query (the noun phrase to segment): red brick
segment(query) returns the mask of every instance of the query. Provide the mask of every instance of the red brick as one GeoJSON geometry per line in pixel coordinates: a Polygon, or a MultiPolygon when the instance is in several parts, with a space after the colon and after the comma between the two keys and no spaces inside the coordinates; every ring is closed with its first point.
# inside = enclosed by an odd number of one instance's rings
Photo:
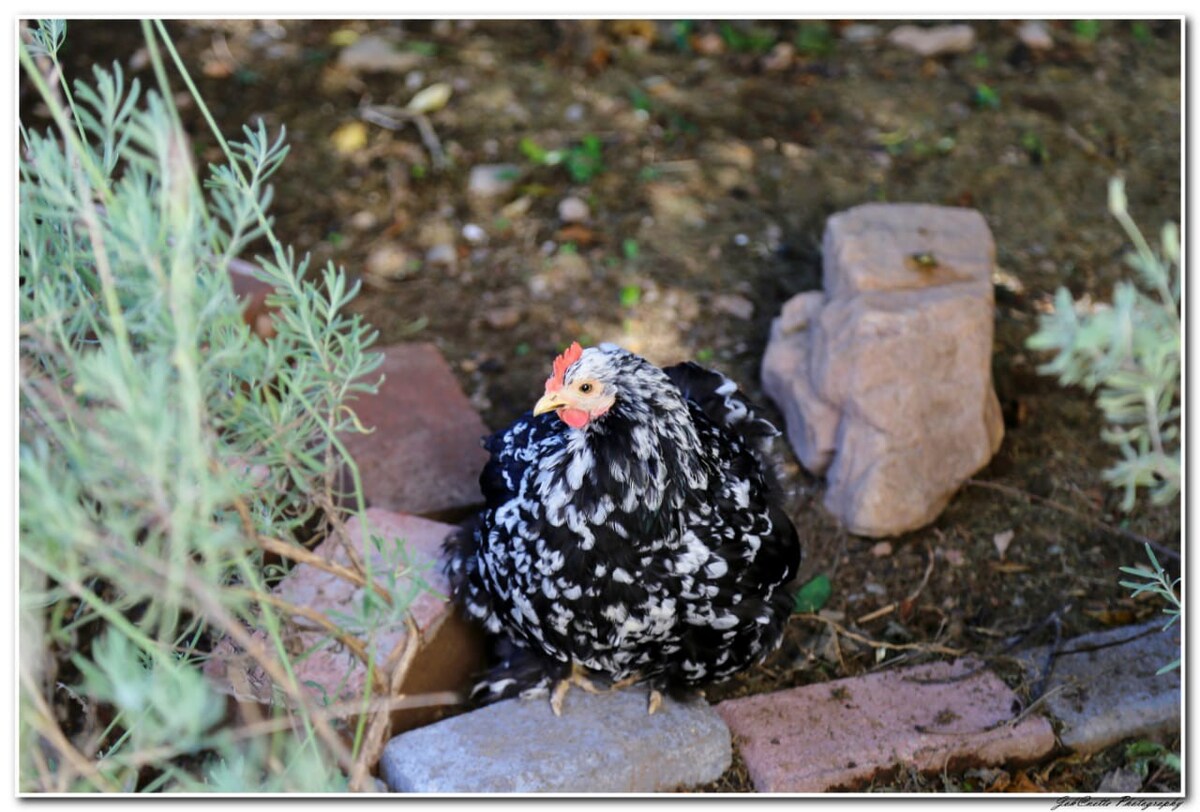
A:
{"type": "Polygon", "coordinates": [[[434,517],[455,517],[466,508],[482,502],[477,479],[488,456],[479,443],[488,430],[470,404],[440,352],[430,343],[408,343],[381,348],[386,357],[380,371],[386,378],[375,395],[360,395],[349,402],[364,426],[375,429],[371,434],[346,434],[341,438],[358,466],[367,502],[370,506],[434,517]]]}
{"type": "Polygon", "coordinates": [[[256,269],[252,264],[236,258],[230,261],[228,268],[234,292],[242,304],[244,321],[258,335],[263,338],[269,338],[277,334],[272,319],[274,309],[267,306],[266,297],[274,290],[274,286],[257,278],[253,275],[256,269]]]}
{"type": "MultiPolygon", "coordinates": [[[[424,642],[410,667],[399,693],[411,695],[439,691],[464,691],[481,662],[481,642],[477,631],[462,620],[448,601],[449,586],[440,566],[440,546],[452,526],[373,508],[367,512],[370,533],[383,539],[386,551],[395,537],[403,540],[412,572],[430,587],[414,598],[409,607],[424,642]]],[[[317,650],[294,664],[297,677],[318,704],[354,700],[364,693],[366,668],[354,654],[335,641],[328,641],[317,650]]],[[[319,611],[337,621],[336,614],[356,616],[363,597],[363,589],[342,578],[306,564],[298,564],[273,591],[287,602],[319,611]]],[[[224,641],[206,667],[206,672],[219,688],[240,700],[269,706],[273,693],[269,678],[255,664],[236,657],[231,642],[224,641]]],[[[374,580],[387,588],[383,556],[364,540],[357,517],[347,523],[348,536],[361,557],[372,560],[374,580]]],[[[393,650],[406,644],[407,631],[402,619],[376,636],[376,662],[382,664],[393,650]]],[[[401,711],[393,716],[393,733],[440,719],[450,707],[401,711]]],[[[314,553],[344,566],[350,566],[344,547],[329,540],[315,548],[314,553]]],[[[291,650],[300,651],[320,645],[323,632],[300,632],[289,642],[291,650]]],[[[406,596],[413,579],[404,577],[397,578],[397,597],[406,596]]],[[[297,616],[296,622],[311,628],[311,622],[297,616]]],[[[265,639],[261,630],[255,636],[265,639]]]]}
{"type": "Polygon", "coordinates": [[[734,735],[756,789],[763,792],[818,792],[860,786],[877,774],[899,765],[911,765],[923,771],[940,771],[949,764],[999,764],[1010,760],[1032,761],[1048,753],[1055,745],[1054,733],[1044,718],[1032,716],[1011,727],[1005,723],[1012,718],[1016,696],[994,674],[985,670],[961,681],[924,684],[916,680],[943,679],[967,672],[978,664],[968,660],[952,664],[939,663],[869,675],[721,702],[716,708],[734,735]]]}

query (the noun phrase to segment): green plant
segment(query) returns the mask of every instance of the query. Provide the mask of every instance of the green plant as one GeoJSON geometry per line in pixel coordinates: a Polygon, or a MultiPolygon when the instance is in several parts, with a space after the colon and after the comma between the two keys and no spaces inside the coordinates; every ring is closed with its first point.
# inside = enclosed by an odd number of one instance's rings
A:
{"type": "Polygon", "coordinates": [[[718,24],[719,35],[731,51],[742,53],[765,53],[774,45],[778,38],[777,32],[771,29],[741,22],[737,24],[724,21],[718,24]]]}
{"type": "Polygon", "coordinates": [[[548,166],[564,166],[573,181],[579,183],[586,183],[604,171],[603,154],[603,145],[599,137],[592,133],[583,137],[579,143],[573,144],[565,149],[547,150],[528,137],[522,138],[519,144],[519,148],[524,156],[533,163],[548,166]]]}
{"type": "Polygon", "coordinates": [[[998,109],[1000,106],[1000,98],[998,92],[990,86],[981,82],[976,85],[973,91],[972,100],[975,106],[981,109],[998,109]]]}
{"type": "MultiPolygon", "coordinates": [[[[287,155],[283,134],[271,139],[262,124],[234,144],[222,139],[161,23],[142,23],[158,89],[145,93],[119,69],[94,69],[91,83],[69,83],[57,58],[67,32],[63,21],[40,21],[18,51],[25,78],[49,109],[54,126],[43,133],[21,121],[19,179],[20,786],[27,791],[326,791],[363,786],[380,730],[369,693],[351,710],[319,708],[295,676],[294,664],[313,651],[293,651],[293,612],[269,598],[265,549],[288,560],[311,556],[298,541],[315,526],[344,541],[335,474],[345,458],[362,506],[357,470],[340,445],[339,432],[360,430],[346,397],[375,388],[364,380],[382,360],[367,350],[375,335],[345,308],[356,292],[340,270],[327,266],[315,282],[305,279],[306,264],[277,241],[266,211],[273,196],[268,181],[287,155]],[[281,699],[258,724],[239,727],[224,722],[225,702],[197,669],[225,635],[270,676],[281,699]],[[257,276],[272,285],[275,337],[260,341],[245,325],[227,268],[260,239],[271,247],[257,276]],[[176,66],[226,155],[201,187],[168,82],[164,50],[176,66]]],[[[383,596],[371,596],[353,617],[330,619],[320,648],[358,632],[370,657],[379,631],[407,621],[406,607],[420,581],[398,583],[403,545],[373,537],[388,562],[383,596]]],[[[356,577],[373,581],[369,559],[356,577]]]]}
{"type": "Polygon", "coordinates": [[[1101,32],[1102,23],[1098,20],[1092,20],[1082,19],[1073,21],[1072,27],[1075,34],[1079,39],[1088,42],[1093,42],[1097,40],[1101,32]]]}
{"type": "Polygon", "coordinates": [[[1127,745],[1125,752],[1126,764],[1140,777],[1145,780],[1149,774],[1149,768],[1151,764],[1158,763],[1177,773],[1182,773],[1182,764],[1179,754],[1173,752],[1159,743],[1143,740],[1138,740],[1127,745]]]}
{"type": "Polygon", "coordinates": [[[1115,283],[1112,303],[1089,309],[1074,300],[1064,287],[1056,292],[1053,312],[1040,318],[1038,331],[1027,341],[1029,348],[1054,352],[1053,360],[1039,367],[1040,373],[1056,376],[1063,385],[1079,385],[1095,393],[1107,425],[1101,437],[1119,449],[1122,459],[1104,472],[1105,480],[1124,490],[1122,509],[1132,509],[1138,488],[1147,488],[1154,504],[1167,504],[1178,497],[1181,473],[1179,438],[1180,404],[1180,245],[1178,228],[1172,223],[1162,228],[1159,253],[1153,250],[1127,212],[1123,181],[1114,178],[1109,187],[1109,208],[1136,248],[1126,258],[1141,285],[1125,280],[1115,283]]]}
{"type": "MultiPolygon", "coordinates": [[[[1133,598],[1147,591],[1157,595],[1168,605],[1162,612],[1169,618],[1163,627],[1164,631],[1171,627],[1181,616],[1181,606],[1177,592],[1181,579],[1171,580],[1160,564],[1151,547],[1147,544],[1145,548],[1152,568],[1136,567],[1120,567],[1121,571],[1140,580],[1120,581],[1120,585],[1130,589],[1133,598]]],[[[1158,674],[1162,674],[1180,667],[1181,660],[1177,659],[1159,669],[1158,674]]]]}
{"type": "Polygon", "coordinates": [[[1148,43],[1152,41],[1153,37],[1152,31],[1148,23],[1141,20],[1131,22],[1131,33],[1136,42],[1143,43],[1148,43]]]}
{"type": "Polygon", "coordinates": [[[799,613],[813,613],[819,611],[827,602],[832,593],[832,584],[828,575],[821,573],[803,585],[795,594],[793,611],[799,613]]]}
{"type": "Polygon", "coordinates": [[[827,56],[834,50],[836,43],[835,35],[828,22],[824,21],[808,21],[800,23],[794,38],[794,44],[798,52],[802,54],[816,56],[827,56]]]}
{"type": "Polygon", "coordinates": [[[1044,143],[1038,134],[1033,131],[1028,130],[1023,132],[1020,138],[1020,145],[1029,157],[1032,164],[1038,166],[1043,165],[1049,159],[1049,153],[1044,143]]]}

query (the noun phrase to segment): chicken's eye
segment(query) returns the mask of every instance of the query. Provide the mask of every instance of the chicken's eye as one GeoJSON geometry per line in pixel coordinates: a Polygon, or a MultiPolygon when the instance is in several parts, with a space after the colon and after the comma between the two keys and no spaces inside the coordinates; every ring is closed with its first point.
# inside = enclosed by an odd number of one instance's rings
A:
{"type": "Polygon", "coordinates": [[[584,383],[579,386],[579,391],[584,394],[589,394],[592,390],[594,386],[590,383],[584,383]]]}

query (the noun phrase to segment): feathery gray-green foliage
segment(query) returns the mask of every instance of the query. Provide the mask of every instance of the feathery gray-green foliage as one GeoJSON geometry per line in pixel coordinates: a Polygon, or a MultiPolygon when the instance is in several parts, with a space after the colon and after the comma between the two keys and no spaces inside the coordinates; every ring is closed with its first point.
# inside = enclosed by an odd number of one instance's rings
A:
{"type": "MultiPolygon", "coordinates": [[[[168,88],[160,47],[175,53],[163,27],[144,26],[160,88],[146,92],[116,64],[72,85],[57,57],[67,31],[63,21],[41,21],[20,50],[21,65],[55,120],[45,133],[20,122],[19,243],[20,385],[20,786],[27,791],[332,791],[346,788],[348,767],[361,745],[361,724],[350,752],[293,677],[292,664],[307,653],[288,651],[288,615],[256,597],[268,590],[259,537],[292,540],[318,509],[334,510],[334,469],[342,456],[336,434],[357,429],[345,398],[374,388],[367,379],[382,358],[366,350],[375,336],[345,306],[356,293],[340,270],[327,266],[315,284],[305,278],[306,265],[276,241],[265,211],[272,197],[268,181],[288,153],[282,134],[272,139],[261,124],[227,147],[228,162],[209,168],[202,188],[168,88]],[[256,627],[265,631],[264,649],[276,659],[291,695],[272,709],[265,735],[252,736],[224,722],[225,701],[199,673],[214,639],[256,627]],[[271,246],[270,256],[259,259],[260,278],[274,285],[275,336],[262,341],[245,326],[229,277],[228,264],[261,237],[271,246]]],[[[406,561],[400,542],[375,540],[392,569],[384,579],[395,599],[381,611],[369,589],[360,614],[344,620],[373,653],[375,634],[398,623],[421,584],[399,583],[394,571],[406,561]]]]}
{"type": "MultiPolygon", "coordinates": [[[[1179,620],[1183,609],[1176,592],[1181,582],[1180,577],[1172,580],[1160,564],[1151,547],[1146,545],[1146,553],[1152,568],[1140,567],[1121,567],[1120,570],[1138,580],[1129,580],[1119,581],[1120,585],[1130,589],[1132,598],[1146,592],[1160,595],[1168,605],[1162,612],[1169,617],[1162,630],[1167,630],[1179,620]]],[[[1181,659],[1177,659],[1159,669],[1158,674],[1162,674],[1180,667],[1181,659]]]]}
{"type": "Polygon", "coordinates": [[[1125,259],[1136,274],[1136,281],[1122,280],[1114,285],[1113,302],[1087,310],[1063,287],[1056,292],[1054,311],[1040,319],[1038,331],[1027,341],[1030,348],[1055,352],[1053,360],[1038,369],[1044,374],[1055,375],[1064,386],[1078,384],[1093,392],[1108,424],[1101,437],[1119,449],[1122,458],[1103,473],[1106,480],[1124,490],[1123,510],[1133,508],[1138,488],[1147,488],[1154,504],[1167,504],[1179,495],[1181,468],[1179,425],[1180,419],[1180,236],[1174,223],[1163,226],[1158,253],[1150,246],[1128,213],[1123,182],[1115,178],[1109,186],[1109,208],[1136,247],[1125,259]]]}

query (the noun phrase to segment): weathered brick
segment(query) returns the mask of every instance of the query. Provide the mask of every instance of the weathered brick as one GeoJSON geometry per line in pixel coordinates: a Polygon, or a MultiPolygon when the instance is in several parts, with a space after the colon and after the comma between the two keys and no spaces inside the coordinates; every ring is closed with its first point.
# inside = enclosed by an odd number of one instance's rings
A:
{"type": "Polygon", "coordinates": [[[935,663],[725,701],[716,707],[738,740],[739,748],[756,789],[765,792],[819,792],[862,785],[878,773],[902,764],[926,771],[941,770],[951,763],[999,764],[1009,760],[1031,761],[1050,752],[1056,741],[1047,721],[1034,715],[1010,727],[1017,698],[994,674],[985,670],[965,679],[948,681],[978,666],[973,660],[935,663]]]}
{"type": "MultiPolygon", "coordinates": [[[[399,691],[407,695],[441,691],[464,691],[481,662],[481,643],[476,630],[460,619],[446,598],[450,589],[438,562],[440,546],[452,526],[372,508],[367,513],[370,533],[385,540],[385,551],[392,539],[403,539],[411,572],[430,587],[416,595],[409,607],[423,641],[399,691]]],[[[334,640],[322,644],[323,632],[299,632],[292,641],[298,651],[319,646],[312,654],[295,662],[296,675],[318,704],[357,700],[365,690],[366,668],[354,654],[334,640]]],[[[307,564],[299,564],[276,586],[274,593],[289,603],[314,609],[328,616],[358,614],[364,590],[347,580],[307,564]]],[[[250,660],[238,658],[230,641],[223,641],[204,670],[219,688],[241,700],[268,706],[273,700],[273,685],[265,673],[250,660]]],[[[387,587],[384,556],[364,537],[357,516],[347,523],[347,535],[362,559],[371,562],[375,582],[387,587]]],[[[441,718],[450,708],[436,707],[398,711],[393,714],[393,730],[403,730],[441,718]]],[[[393,650],[406,644],[407,630],[402,621],[385,628],[376,638],[376,662],[382,664],[393,650]]],[[[328,540],[314,549],[315,554],[346,567],[350,563],[344,547],[328,540]]],[[[417,579],[405,575],[397,580],[397,598],[405,598],[417,589],[417,579]]],[[[297,616],[297,623],[311,627],[311,622],[297,616]]],[[[265,639],[261,630],[255,636],[265,639]]]]}
{"type": "Polygon", "coordinates": [[[380,371],[386,378],[376,395],[359,395],[349,402],[362,423],[375,431],[369,434],[347,433],[342,439],[358,467],[368,505],[437,518],[451,516],[481,501],[478,478],[488,456],[479,443],[487,431],[437,348],[431,343],[407,343],[382,348],[385,358],[380,371]]]}
{"type": "MultiPolygon", "coordinates": [[[[1061,723],[1058,737],[1065,746],[1084,752],[1096,751],[1126,738],[1161,737],[1179,731],[1182,707],[1179,669],[1158,676],[1155,671],[1180,657],[1180,635],[1178,625],[1162,633],[1163,620],[1156,620],[1143,625],[1119,628],[1082,636],[1061,644],[1043,691],[1046,711],[1061,723]]],[[[1047,659],[1048,650],[1044,647],[1019,655],[1032,680],[1037,680],[1047,659]]]]}
{"type": "Polygon", "coordinates": [[[227,266],[235,295],[239,298],[243,309],[243,320],[258,335],[263,338],[270,338],[276,334],[273,318],[274,309],[267,306],[266,297],[274,290],[274,286],[255,277],[256,266],[248,262],[234,258],[227,266]]]}
{"type": "Polygon", "coordinates": [[[647,690],[638,687],[597,696],[574,688],[566,699],[562,718],[553,716],[547,699],[508,700],[395,737],[386,747],[380,765],[381,773],[393,791],[434,793],[569,792],[644,792],[665,791],[715,780],[731,765],[730,730],[704,701],[686,704],[667,699],[655,714],[647,715],[647,690]]]}

